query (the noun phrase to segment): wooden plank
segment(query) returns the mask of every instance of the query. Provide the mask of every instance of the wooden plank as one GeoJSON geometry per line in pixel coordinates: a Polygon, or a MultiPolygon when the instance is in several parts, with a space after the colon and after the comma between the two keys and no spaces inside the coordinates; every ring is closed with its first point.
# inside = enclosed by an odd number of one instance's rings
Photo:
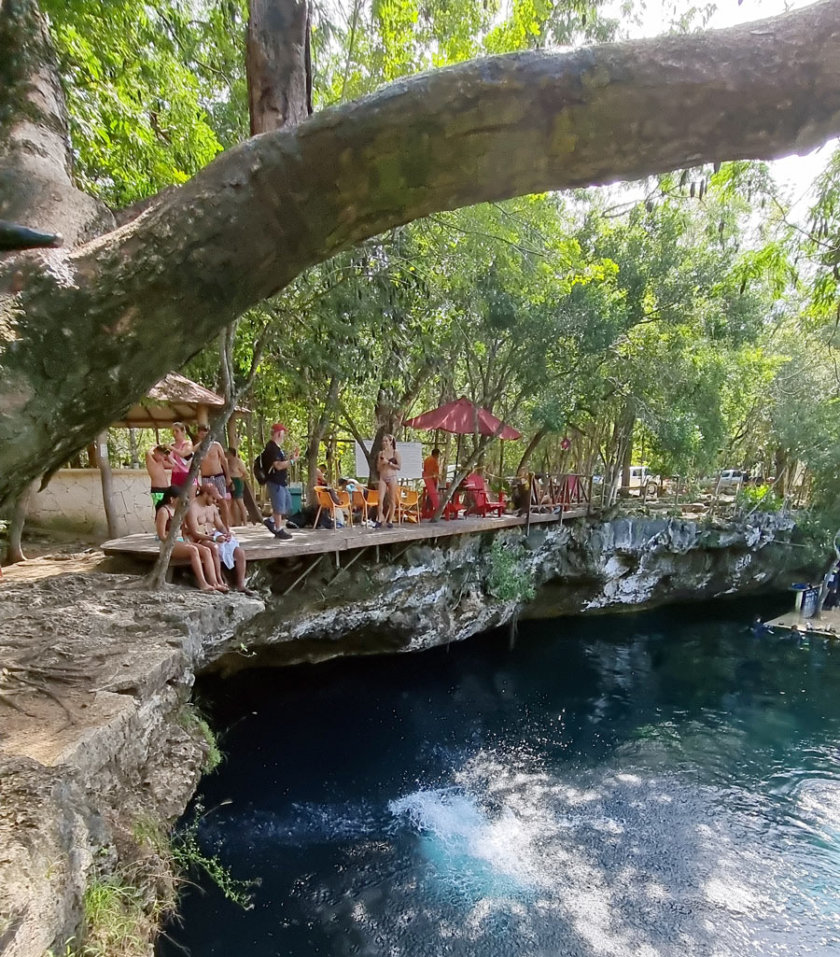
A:
{"type": "MultiPolygon", "coordinates": [[[[527,517],[510,514],[496,517],[474,518],[396,526],[392,529],[375,529],[352,527],[334,530],[304,529],[294,532],[291,540],[279,541],[262,526],[236,527],[234,531],[242,546],[248,561],[264,561],[360,549],[383,544],[389,545],[441,539],[458,535],[483,533],[525,526],[527,517]]],[[[155,560],[159,551],[159,543],[153,534],[140,533],[106,541],[101,547],[106,555],[129,555],[142,560],[155,560]]],[[[553,513],[541,514],[530,514],[530,526],[560,523],[561,516],[553,513]]],[[[586,508],[565,510],[561,520],[586,516],[586,508]]]]}

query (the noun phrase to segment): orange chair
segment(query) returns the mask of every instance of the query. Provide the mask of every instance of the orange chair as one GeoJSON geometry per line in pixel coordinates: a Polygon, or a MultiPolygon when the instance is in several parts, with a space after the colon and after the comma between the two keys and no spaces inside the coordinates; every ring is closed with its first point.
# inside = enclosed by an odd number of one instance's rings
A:
{"type": "Polygon", "coordinates": [[[402,522],[404,517],[410,522],[419,524],[421,519],[420,506],[420,494],[415,490],[400,486],[396,513],[398,522],[402,522]]]}
{"type": "Polygon", "coordinates": [[[369,490],[367,499],[360,488],[355,487],[352,493],[351,504],[353,510],[360,510],[362,515],[362,522],[367,523],[369,519],[368,513],[370,505],[375,504],[375,500],[371,504],[370,497],[371,493],[369,490]]]}
{"type": "Polygon", "coordinates": [[[315,517],[314,525],[317,530],[321,512],[328,508],[333,524],[333,530],[337,530],[336,511],[341,510],[347,514],[348,522],[352,527],[352,510],[350,496],[346,491],[335,491],[322,486],[316,486],[315,490],[318,506],[318,510],[315,517]]]}

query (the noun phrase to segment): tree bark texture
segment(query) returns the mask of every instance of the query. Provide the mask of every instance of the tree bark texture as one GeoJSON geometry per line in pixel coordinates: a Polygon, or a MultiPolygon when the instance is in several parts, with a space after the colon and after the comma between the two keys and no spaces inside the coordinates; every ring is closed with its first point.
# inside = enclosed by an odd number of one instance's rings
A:
{"type": "Polygon", "coordinates": [[[46,26],[34,0],[3,0],[0,4],[0,217],[43,232],[61,233],[67,246],[84,241],[113,226],[113,218],[103,205],[76,188],[72,180],[72,155],[70,150],[68,117],[53,50],[46,26]]]}
{"type": "Polygon", "coordinates": [[[310,12],[308,0],[250,0],[246,60],[249,95],[251,136],[295,127],[311,114],[310,12]]]}
{"type": "Polygon", "coordinates": [[[304,269],[372,235],[436,211],[528,193],[603,183],[716,160],[773,157],[810,150],[840,131],[840,0],[827,0],[794,13],[725,31],[593,47],[557,55],[532,52],[486,59],[416,76],[358,101],[318,113],[293,130],[258,136],[222,155],[189,182],[127,224],[76,249],[18,254],[0,266],[0,502],[37,476],[55,469],[169,370],[178,367],[247,307],[279,291],[304,269]]]}

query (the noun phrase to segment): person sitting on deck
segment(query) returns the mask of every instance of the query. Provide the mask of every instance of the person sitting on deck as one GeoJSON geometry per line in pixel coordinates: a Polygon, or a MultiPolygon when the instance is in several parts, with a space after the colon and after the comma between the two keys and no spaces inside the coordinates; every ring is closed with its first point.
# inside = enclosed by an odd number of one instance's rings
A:
{"type": "MultiPolygon", "coordinates": [[[[217,441],[211,441],[200,467],[202,485],[209,482],[214,485],[219,493],[220,499],[218,505],[224,524],[228,526],[232,523],[228,502],[230,495],[229,489],[231,484],[227,458],[221,444],[217,441]]],[[[194,452],[210,431],[209,426],[201,424],[197,428],[197,440],[194,446],[194,452]]]]}
{"type": "MultiPolygon", "coordinates": [[[[187,541],[183,535],[179,535],[174,544],[171,556],[176,559],[185,559],[189,561],[201,591],[228,591],[227,587],[216,576],[214,559],[209,548],[187,541]]],[[[180,493],[176,487],[168,487],[162,492],[160,499],[156,504],[155,526],[157,539],[162,543],[167,537],[180,493]]]]}
{"type": "Polygon", "coordinates": [[[437,510],[439,503],[438,487],[440,479],[440,451],[436,446],[427,458],[423,461],[422,473],[429,510],[433,512],[437,510]]]}
{"type": "Polygon", "coordinates": [[[220,564],[224,564],[226,568],[234,570],[236,589],[246,594],[254,594],[246,586],[246,561],[244,552],[228,526],[224,522],[219,512],[220,496],[214,484],[205,482],[200,488],[187,513],[186,525],[189,537],[196,543],[205,544],[212,549],[219,577],[221,578],[220,564]]]}
{"type": "Polygon", "coordinates": [[[244,526],[249,524],[248,513],[244,503],[245,485],[247,470],[245,464],[239,456],[236,447],[230,446],[227,451],[228,472],[230,476],[231,488],[231,524],[244,526]]]}
{"type": "Polygon", "coordinates": [[[169,450],[165,446],[157,445],[153,450],[147,451],[145,456],[146,466],[151,482],[150,492],[154,508],[161,502],[164,493],[171,487],[171,474],[173,467],[169,450]]]}

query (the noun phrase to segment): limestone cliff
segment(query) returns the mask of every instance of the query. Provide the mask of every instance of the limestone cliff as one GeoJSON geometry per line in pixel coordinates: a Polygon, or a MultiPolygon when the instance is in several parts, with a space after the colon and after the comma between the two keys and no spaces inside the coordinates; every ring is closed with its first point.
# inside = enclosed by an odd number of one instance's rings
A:
{"type": "Polygon", "coordinates": [[[251,619],[236,636],[252,651],[248,658],[221,645],[205,644],[203,666],[227,672],[249,666],[323,660],[334,656],[414,651],[464,639],[503,624],[517,614],[522,618],[549,617],[650,606],[670,601],[706,599],[787,584],[798,553],[789,545],[794,523],[788,516],[758,513],[742,524],[713,527],[676,519],[619,518],[609,522],[591,521],[534,526],[526,537],[519,528],[414,545],[392,557],[364,557],[348,569],[337,569],[328,554],[302,586],[283,596],[290,573],[271,565],[262,571],[264,587],[272,591],[264,612],[251,619]],[[534,587],[535,597],[524,603],[495,597],[492,584],[497,558],[492,547],[495,540],[518,552],[525,580],[534,587]]]}

